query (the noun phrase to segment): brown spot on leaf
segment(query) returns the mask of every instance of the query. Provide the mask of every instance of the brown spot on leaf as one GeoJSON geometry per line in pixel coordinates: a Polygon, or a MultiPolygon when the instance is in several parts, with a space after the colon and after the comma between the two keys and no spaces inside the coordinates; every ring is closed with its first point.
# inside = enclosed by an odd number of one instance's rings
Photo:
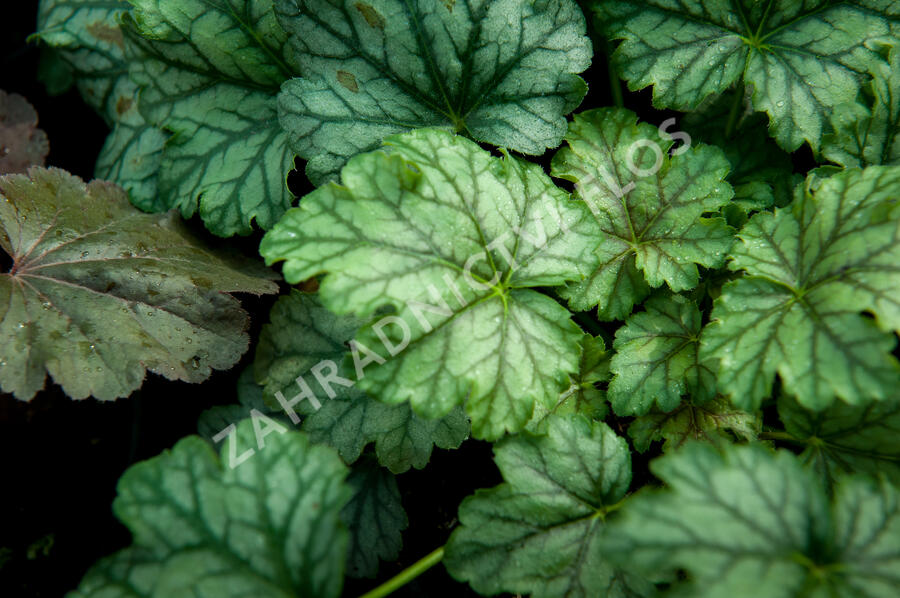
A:
{"type": "Polygon", "coordinates": [[[369,26],[375,28],[383,30],[385,27],[385,18],[372,6],[362,2],[356,2],[354,6],[361,14],[369,26]]]}
{"type": "Polygon", "coordinates": [[[119,48],[124,49],[124,40],[121,28],[112,26],[100,21],[89,24],[86,28],[89,34],[98,40],[111,43],[118,46],[119,48]]]}
{"type": "Polygon", "coordinates": [[[133,98],[124,97],[120,97],[116,104],[116,111],[118,115],[122,116],[132,107],[133,103],[133,98]]]}
{"type": "Polygon", "coordinates": [[[356,78],[352,73],[338,69],[337,74],[337,79],[340,84],[347,89],[353,93],[357,93],[359,89],[356,78]]]}
{"type": "Polygon", "coordinates": [[[442,0],[443,5],[448,9],[448,11],[452,13],[456,3],[456,0],[442,0]]]}

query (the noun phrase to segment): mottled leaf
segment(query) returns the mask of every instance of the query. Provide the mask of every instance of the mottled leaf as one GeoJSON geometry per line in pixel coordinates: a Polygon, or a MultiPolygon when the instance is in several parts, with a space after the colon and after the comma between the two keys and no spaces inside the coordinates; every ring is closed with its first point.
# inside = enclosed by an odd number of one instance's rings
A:
{"type": "Polygon", "coordinates": [[[463,501],[459,511],[460,524],[446,546],[445,563],[453,577],[470,583],[475,590],[486,596],[504,592],[530,595],[536,598],[573,597],[598,598],[649,595],[649,584],[610,565],[599,544],[607,515],[623,499],[631,481],[630,456],[626,442],[601,422],[589,422],[581,416],[552,417],[546,436],[522,435],[504,440],[495,447],[495,461],[505,479],[504,483],[492,489],[480,490],[463,501]]]}
{"type": "Polygon", "coordinates": [[[568,145],[553,156],[552,175],[574,182],[579,196],[592,211],[599,266],[585,280],[571,284],[560,292],[574,310],[584,311],[599,305],[600,319],[621,319],[654,288],[666,283],[674,291],[690,290],[700,281],[697,266],[720,267],[732,242],[732,233],[723,218],[702,216],[726,206],[734,193],[732,187],[724,180],[730,167],[721,150],[710,146],[695,146],[671,158],[667,153],[673,142],[647,123],[638,124],[635,113],[621,108],[606,108],[577,114],[566,138],[568,145]]]}
{"type": "Polygon", "coordinates": [[[399,404],[409,401],[416,413],[429,418],[443,417],[464,402],[476,437],[491,439],[522,429],[532,416],[535,401],[551,408],[571,375],[578,371],[580,332],[565,308],[530,287],[554,286],[580,278],[594,267],[592,225],[587,209],[552,184],[540,167],[509,156],[497,159],[471,141],[439,130],[420,130],[389,138],[390,154],[380,151],[357,156],[343,169],[341,185],[330,183],[309,194],[262,241],[261,252],[269,264],[284,260],[283,272],[288,282],[297,282],[327,271],[320,288],[322,303],[335,313],[374,317],[381,307],[394,312],[365,325],[355,341],[377,355],[364,372],[357,372],[358,386],[386,403],[399,404]]]}
{"type": "Polygon", "coordinates": [[[148,124],[139,112],[137,86],[129,79],[125,38],[119,24],[121,17],[129,8],[129,4],[121,0],[41,0],[38,15],[38,32],[36,36],[51,52],[54,63],[47,66],[47,72],[65,70],[75,79],[85,101],[97,110],[113,129],[106,142],[97,161],[95,176],[118,184],[125,188],[133,204],[146,211],[164,211],[168,209],[157,198],[157,180],[167,135],[156,127],[148,124]]]}
{"type": "MultiPolygon", "coordinates": [[[[181,440],[172,450],[129,468],[120,480],[113,511],[132,533],[134,545],[102,561],[90,570],[70,598],[204,598],[275,597],[337,598],[341,594],[347,536],[339,517],[352,492],[345,482],[347,470],[335,453],[326,447],[311,446],[306,436],[300,432],[270,433],[262,437],[266,447],[235,468],[229,467],[226,448],[221,463],[207,442],[195,436],[181,440]]],[[[257,447],[259,435],[250,421],[245,421],[226,442],[236,442],[238,455],[247,447],[257,447]]]]}
{"type": "Polygon", "coordinates": [[[648,451],[652,442],[663,441],[662,452],[669,452],[678,448],[688,441],[698,440],[720,445],[737,440],[755,440],[761,429],[762,421],[759,413],[753,414],[736,409],[725,398],[716,398],[699,404],[691,400],[685,400],[676,408],[668,413],[656,409],[646,415],[638,417],[628,426],[628,433],[637,451],[642,453],[648,451]]]}
{"type": "Polygon", "coordinates": [[[834,111],[831,119],[835,133],[824,138],[822,154],[829,160],[846,167],[864,167],[870,165],[900,165],[900,49],[900,40],[895,39],[896,46],[890,50],[890,63],[876,62],[872,69],[873,79],[870,98],[864,103],[845,104],[834,111]]]}
{"type": "Polygon", "coordinates": [[[792,453],[772,453],[761,445],[731,446],[722,454],[709,445],[696,443],[654,461],[650,468],[669,486],[665,490],[644,491],[629,500],[610,522],[601,549],[640,571],[655,575],[686,571],[686,580],[676,585],[675,594],[694,597],[769,598],[795,598],[799,596],[847,598],[890,598],[900,583],[900,496],[894,487],[885,483],[876,485],[865,479],[848,479],[837,488],[834,500],[829,506],[823,487],[792,453]]]}
{"type": "Polygon", "coordinates": [[[614,60],[632,90],[653,85],[654,105],[690,111],[707,97],[742,81],[752,89],[752,107],[769,114],[769,132],[785,150],[794,151],[806,140],[816,151],[829,127],[829,116],[839,105],[854,101],[872,63],[881,60],[874,43],[900,34],[900,7],[892,0],[772,0],[765,2],[754,0],[713,1],[707,0],[600,0],[596,5],[602,29],[608,37],[624,40],[614,54],[614,60]]]}
{"type": "Polygon", "coordinates": [[[354,494],[341,512],[341,517],[350,531],[347,561],[347,574],[352,577],[376,577],[380,560],[389,561],[398,558],[402,543],[401,533],[408,525],[408,519],[401,503],[400,495],[395,476],[378,465],[374,459],[361,459],[353,467],[346,482],[354,494]]]}
{"type": "MultiPolygon", "coordinates": [[[[337,449],[347,463],[356,461],[367,444],[374,442],[379,462],[396,474],[414,467],[421,469],[428,463],[434,446],[442,448],[457,448],[468,435],[468,423],[461,408],[454,409],[446,416],[437,420],[424,419],[414,414],[408,404],[388,405],[374,400],[356,388],[335,384],[328,385],[335,397],[330,397],[310,369],[326,363],[338,369],[361,322],[352,316],[336,316],[323,307],[316,296],[295,291],[290,295],[279,299],[270,315],[271,322],[263,328],[257,348],[255,367],[256,376],[265,389],[263,397],[269,405],[281,409],[275,395],[279,393],[297,414],[303,415],[302,426],[316,442],[326,443],[337,449]],[[303,390],[295,380],[300,376],[317,400],[302,399],[292,402],[303,390]]],[[[348,372],[342,372],[349,381],[353,366],[348,372]]]]}
{"type": "Polygon", "coordinates": [[[529,154],[538,154],[559,145],[567,127],[564,116],[578,106],[588,89],[578,74],[590,66],[591,44],[585,33],[585,18],[573,0],[476,0],[465,2],[434,0],[276,0],[280,23],[291,36],[292,53],[289,58],[302,76],[285,84],[279,97],[279,115],[294,150],[309,161],[306,171],[315,184],[335,178],[350,156],[377,148],[386,136],[419,127],[443,127],[481,141],[529,154]]]}
{"type": "Polygon", "coordinates": [[[900,487],[900,405],[896,399],[861,407],[837,403],[822,412],[811,412],[803,408],[791,397],[784,395],[778,399],[778,413],[791,443],[804,447],[801,459],[831,483],[845,473],[864,473],[876,476],[884,475],[900,487]]]}
{"type": "Polygon", "coordinates": [[[605,348],[602,338],[585,334],[582,339],[582,354],[578,374],[569,377],[569,386],[561,392],[554,405],[548,407],[541,403],[536,403],[532,419],[525,428],[532,433],[545,433],[548,425],[555,417],[579,412],[591,420],[601,421],[607,416],[608,408],[606,393],[597,386],[598,383],[607,381],[609,377],[611,355],[605,348]]]}
{"type": "MultiPolygon", "coordinates": [[[[209,230],[220,236],[250,233],[254,221],[265,230],[275,224],[293,200],[285,182],[294,158],[277,118],[276,95],[281,84],[295,74],[287,65],[287,38],[275,18],[272,0],[229,0],[213,3],[202,0],[167,1],[133,0],[134,10],[125,17],[125,32],[129,43],[131,76],[141,88],[140,111],[149,123],[173,133],[163,152],[159,175],[159,203],[167,208],[177,208],[186,218],[198,212],[209,230]]],[[[132,143],[143,143],[142,137],[131,135],[132,143]]]]}
{"type": "Polygon", "coordinates": [[[900,367],[891,353],[897,337],[887,330],[900,330],[900,212],[894,209],[900,189],[900,168],[872,167],[865,170],[848,170],[821,181],[811,174],[806,190],[801,189],[791,208],[755,215],[742,230],[732,253],[731,269],[745,272],[743,277],[724,286],[701,340],[701,359],[718,361],[717,384],[741,408],[754,411],[770,393],[777,372],[785,389],[807,408],[823,410],[837,397],[850,404],[863,405],[892,395],[900,381],[900,367]],[[872,313],[875,319],[862,317],[862,310],[872,313]]]}
{"type": "Polygon", "coordinates": [[[0,176],[0,246],[14,261],[10,272],[0,274],[0,386],[21,399],[30,399],[43,387],[47,373],[73,398],[111,399],[126,396],[141,385],[147,369],[171,379],[199,382],[206,379],[213,369],[228,369],[248,347],[248,316],[229,292],[271,293],[277,289],[261,267],[238,267],[206,250],[172,214],[145,215],[130,206],[122,188],[99,180],[88,184],[60,170],[33,168],[28,175],[0,176]]]}
{"type": "Polygon", "coordinates": [[[711,369],[699,360],[698,354],[701,327],[701,313],[693,302],[679,295],[659,295],[648,300],[644,305],[645,311],[632,314],[623,326],[617,330],[613,347],[615,351],[610,366],[614,376],[609,386],[608,396],[616,415],[644,415],[655,405],[664,412],[672,411],[680,404],[683,396],[688,394],[694,403],[701,404],[715,396],[715,377],[711,369]]]}

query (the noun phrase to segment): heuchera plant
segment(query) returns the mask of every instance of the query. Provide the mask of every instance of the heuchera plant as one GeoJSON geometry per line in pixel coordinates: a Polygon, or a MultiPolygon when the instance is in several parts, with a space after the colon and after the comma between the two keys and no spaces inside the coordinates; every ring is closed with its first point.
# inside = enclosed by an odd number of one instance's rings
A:
{"type": "Polygon", "coordinates": [[[48,142],[24,98],[0,93],[0,245],[14,263],[0,278],[0,389],[28,401],[51,379],[75,400],[124,398],[141,386],[147,370],[177,380],[202,383],[214,369],[231,369],[250,345],[247,316],[232,293],[276,293],[277,267],[285,282],[235,391],[236,402],[204,412],[195,435],[123,474],[113,509],[132,534],[132,545],[94,565],[72,598],[339,597],[346,577],[377,578],[380,561],[397,561],[409,525],[396,476],[427,466],[432,453],[478,440],[492,442],[502,483],[465,498],[449,540],[364,596],[385,597],[437,563],[482,596],[504,593],[542,598],[675,596],[892,598],[900,594],[900,122],[900,4],[891,0],[364,0],[40,0],[36,39],[48,52],[44,79],[52,90],[74,84],[111,127],[91,184],[43,164],[48,142]],[[219,238],[263,232],[257,262],[210,248],[179,220],[196,215],[219,238]],[[624,105],[619,78],[633,91],[646,88],[665,117],[649,124],[624,105]],[[575,112],[589,86],[610,86],[616,105],[575,112]],[[286,181],[296,166],[316,188],[297,199],[286,181]],[[610,64],[611,80],[585,74],[592,59],[610,64]]]}

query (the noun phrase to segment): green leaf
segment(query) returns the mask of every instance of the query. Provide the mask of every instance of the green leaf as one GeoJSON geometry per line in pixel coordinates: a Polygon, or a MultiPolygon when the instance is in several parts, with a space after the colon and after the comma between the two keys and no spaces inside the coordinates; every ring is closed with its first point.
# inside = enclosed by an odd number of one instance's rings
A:
{"type": "Polygon", "coordinates": [[[607,417],[608,409],[605,392],[597,387],[598,383],[607,381],[609,377],[611,355],[606,350],[602,338],[585,334],[582,339],[582,353],[578,375],[569,376],[569,386],[561,392],[553,406],[548,408],[543,403],[536,403],[533,415],[526,428],[530,432],[538,434],[546,433],[547,427],[554,415],[559,416],[575,413],[582,414],[591,420],[601,421],[607,417]]]}
{"type": "Polygon", "coordinates": [[[378,148],[385,136],[421,127],[441,127],[493,144],[535,156],[559,145],[566,130],[565,116],[580,104],[588,88],[578,74],[590,66],[591,44],[585,33],[585,18],[573,0],[515,0],[458,2],[442,0],[371,0],[363,3],[346,0],[277,0],[276,5],[281,24],[291,36],[291,62],[302,76],[285,84],[279,97],[279,115],[294,150],[309,161],[306,172],[316,185],[336,177],[350,156],[378,148]]]}
{"type": "Polygon", "coordinates": [[[865,473],[875,476],[884,475],[896,485],[900,486],[900,407],[896,399],[862,407],[836,403],[826,410],[816,413],[804,409],[791,397],[783,394],[778,401],[778,413],[787,433],[792,437],[789,441],[805,447],[800,459],[832,484],[843,473],[865,473]]]}
{"type": "Polygon", "coordinates": [[[95,171],[95,177],[116,183],[125,188],[133,204],[146,211],[165,211],[166,207],[157,198],[157,179],[167,135],[145,121],[138,109],[138,87],[129,79],[125,38],[119,24],[121,17],[130,8],[127,2],[115,0],[41,0],[38,17],[38,32],[35,36],[51,49],[58,62],[48,69],[69,68],[86,102],[97,110],[113,129],[100,154],[95,171]]]}
{"type": "Polygon", "coordinates": [[[209,230],[220,236],[251,233],[253,220],[264,230],[274,225],[293,201],[284,179],[293,167],[293,156],[277,118],[276,96],[281,84],[295,74],[287,65],[287,39],[276,20],[271,0],[250,0],[243,2],[211,3],[201,0],[187,0],[176,3],[153,0],[132,0],[133,14],[125,16],[125,30],[131,49],[131,75],[141,88],[140,110],[148,122],[173,133],[164,150],[159,175],[159,201],[167,208],[178,208],[186,218],[198,212],[209,230]]]}
{"type": "Polygon", "coordinates": [[[379,560],[390,561],[397,559],[402,545],[401,532],[408,527],[408,520],[402,504],[395,476],[381,467],[372,459],[363,459],[353,466],[347,483],[354,493],[342,511],[340,517],[350,531],[347,564],[347,574],[352,577],[375,577],[378,570],[379,560]]]}
{"type": "Polygon", "coordinates": [[[167,207],[158,194],[158,180],[167,135],[155,126],[148,124],[140,114],[138,109],[137,90],[134,99],[122,98],[119,105],[122,111],[114,128],[108,137],[98,157],[95,170],[95,177],[114,182],[127,190],[133,205],[145,211],[152,212],[166,211],[167,207]]]}
{"type": "Polygon", "coordinates": [[[695,403],[702,404],[715,396],[715,376],[708,366],[700,361],[698,354],[701,325],[701,313],[693,302],[679,295],[660,295],[649,299],[644,305],[646,311],[630,315],[624,326],[617,330],[613,347],[616,351],[610,364],[614,376],[608,388],[608,396],[616,415],[646,415],[654,404],[664,411],[673,411],[681,402],[682,396],[689,395],[695,403]]]}
{"type": "Polygon", "coordinates": [[[0,174],[23,173],[31,166],[43,166],[49,150],[49,142],[45,133],[37,128],[38,120],[37,112],[25,98],[17,94],[8,94],[0,89],[0,174]]]}
{"type": "Polygon", "coordinates": [[[561,294],[575,310],[583,311],[599,305],[599,318],[608,320],[623,318],[654,288],[666,283],[675,292],[695,288],[699,279],[697,264],[709,267],[720,267],[734,238],[724,219],[701,216],[727,205],[733,194],[731,186],[724,180],[730,167],[721,151],[711,146],[695,146],[672,157],[667,156],[673,142],[647,123],[638,124],[635,113],[621,108],[608,108],[584,112],[575,116],[566,139],[568,146],[553,156],[552,175],[575,182],[578,195],[594,213],[593,232],[599,265],[590,276],[563,289],[561,294]]]}
{"type": "MultiPolygon", "coordinates": [[[[98,563],[87,574],[71,598],[161,597],[174,598],[238,597],[243,596],[335,598],[341,595],[347,535],[339,516],[352,493],[344,481],[348,471],[331,449],[310,445],[306,436],[297,432],[268,433],[262,437],[265,447],[234,469],[220,461],[206,442],[195,435],[181,440],[172,450],[129,468],[120,480],[113,511],[132,533],[134,545],[98,563]]],[[[226,442],[237,443],[237,453],[258,445],[260,436],[251,421],[245,421],[226,442]]]]}
{"type": "Polygon", "coordinates": [[[769,598],[793,598],[798,596],[850,598],[887,598],[895,593],[900,577],[900,494],[887,482],[877,486],[864,479],[848,479],[839,486],[833,503],[829,505],[823,487],[795,456],[786,452],[772,453],[760,445],[732,446],[722,455],[711,446],[697,443],[652,462],[651,468],[669,487],[663,491],[645,491],[630,499],[611,521],[601,549],[640,571],[658,575],[681,570],[687,571],[687,580],[676,587],[676,594],[698,597],[769,598]]]}
{"type": "Polygon", "coordinates": [[[718,388],[743,409],[754,411],[771,392],[776,371],[786,390],[808,408],[821,411],[837,397],[850,404],[862,404],[892,396],[900,380],[900,366],[890,354],[897,337],[886,330],[900,330],[900,212],[891,210],[900,191],[900,168],[871,167],[863,171],[849,170],[818,182],[813,174],[805,191],[801,189],[791,208],[757,214],[745,225],[732,252],[731,269],[744,271],[743,277],[724,286],[701,340],[701,360],[718,360],[718,388]],[[875,320],[861,316],[862,310],[870,312],[875,320]]]}
{"type": "Polygon", "coordinates": [[[460,525],[453,533],[446,547],[444,563],[456,579],[469,582],[478,593],[489,595],[505,592],[530,595],[536,598],[571,597],[596,598],[649,595],[648,584],[610,565],[599,545],[607,514],[623,499],[631,481],[630,455],[625,441],[602,422],[590,422],[581,416],[551,417],[546,436],[523,435],[506,439],[496,445],[495,461],[506,481],[495,488],[480,490],[463,501],[459,511],[460,525]]]}
{"type": "Polygon", "coordinates": [[[896,45],[890,52],[889,63],[876,62],[872,69],[873,81],[871,85],[871,102],[844,105],[835,110],[831,119],[835,133],[824,138],[822,154],[829,160],[846,167],[862,167],[870,165],[900,165],[900,51],[896,45]]]}
{"type": "Polygon", "coordinates": [[[338,367],[347,351],[347,343],[352,340],[362,322],[351,316],[336,316],[323,307],[316,296],[295,291],[291,295],[280,298],[271,311],[269,324],[263,327],[256,353],[255,372],[257,380],[266,387],[262,397],[271,405],[280,407],[275,395],[279,392],[287,403],[302,391],[295,381],[300,376],[316,396],[320,409],[309,399],[300,400],[290,408],[305,416],[302,425],[315,442],[326,443],[336,448],[347,463],[356,461],[367,444],[374,442],[379,462],[395,473],[402,473],[411,467],[422,468],[428,463],[434,446],[442,448],[457,448],[468,435],[469,426],[462,409],[457,407],[440,420],[424,419],[414,414],[408,404],[387,405],[374,400],[355,388],[336,384],[330,386],[335,396],[331,399],[309,370],[328,361],[338,367]]]}
{"type": "Polygon", "coordinates": [[[693,110],[709,95],[719,93],[740,81],[752,88],[752,108],[769,113],[769,132],[787,151],[795,151],[805,140],[816,151],[829,126],[829,117],[836,107],[854,101],[871,65],[881,59],[874,47],[877,42],[900,34],[900,8],[891,0],[809,0],[801,3],[794,0],[711,2],[703,0],[685,0],[675,3],[665,0],[602,0],[597,3],[598,20],[607,37],[624,40],[614,54],[614,62],[633,91],[652,85],[654,106],[693,110]]]}
{"type": "Polygon", "coordinates": [[[415,413],[430,418],[442,417],[464,402],[476,437],[491,439],[522,429],[532,416],[535,401],[551,408],[570,375],[578,371],[580,332],[565,308],[530,287],[554,286],[580,278],[594,266],[592,226],[587,209],[554,186],[539,166],[508,156],[498,160],[469,140],[438,130],[420,130],[389,138],[390,154],[375,152],[354,157],[342,171],[342,186],[331,182],[308,195],[263,240],[260,251],[269,264],[284,260],[283,275],[292,284],[327,271],[320,289],[322,304],[334,312],[369,317],[382,307],[395,312],[363,327],[355,340],[384,362],[357,373],[359,387],[385,402],[398,405],[409,400],[415,413]]]}
{"type": "Polygon", "coordinates": [[[147,369],[171,379],[199,382],[206,379],[213,369],[228,369],[248,347],[248,317],[230,292],[271,293],[277,289],[262,268],[229,262],[209,252],[170,214],[146,216],[129,205],[123,189],[99,180],[88,184],[60,170],[33,168],[28,175],[0,176],[0,247],[13,258],[13,267],[9,273],[0,273],[0,386],[21,399],[30,399],[43,387],[47,372],[73,399],[91,396],[105,400],[126,396],[140,386],[147,369]]]}
{"type": "Polygon", "coordinates": [[[783,206],[791,202],[794,187],[803,180],[800,175],[793,175],[791,157],[774,143],[766,134],[765,125],[766,120],[763,114],[753,112],[749,105],[749,94],[740,94],[736,91],[727,91],[717,96],[710,96],[693,112],[686,114],[679,122],[680,126],[691,135],[693,143],[698,141],[718,146],[724,153],[732,167],[727,179],[734,188],[735,196],[724,212],[729,216],[729,223],[745,224],[748,214],[774,205],[783,206]],[[729,123],[732,129],[729,136],[729,123]]]}
{"type": "Polygon", "coordinates": [[[70,67],[83,98],[91,106],[111,125],[118,120],[121,98],[134,99],[134,87],[127,75],[128,68],[125,58],[125,40],[118,23],[119,19],[129,8],[128,2],[121,0],[40,0],[35,37],[55,50],[55,55],[70,67]]]}
{"type": "Polygon", "coordinates": [[[690,440],[701,440],[720,446],[736,439],[748,441],[757,439],[762,423],[760,413],[752,414],[734,408],[726,399],[718,397],[699,404],[692,400],[685,400],[676,408],[668,413],[658,410],[637,418],[628,426],[628,434],[632,439],[635,449],[642,453],[646,452],[654,441],[664,441],[662,447],[663,452],[669,452],[678,448],[690,440]]]}

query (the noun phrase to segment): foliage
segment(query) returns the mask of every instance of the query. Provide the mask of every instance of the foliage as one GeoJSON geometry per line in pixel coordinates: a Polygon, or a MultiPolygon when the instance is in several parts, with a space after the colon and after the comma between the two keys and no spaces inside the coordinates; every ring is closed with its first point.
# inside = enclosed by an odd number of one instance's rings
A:
{"type": "Polygon", "coordinates": [[[91,396],[106,400],[126,396],[140,386],[148,369],[171,379],[201,382],[214,370],[233,366],[248,347],[248,316],[229,292],[272,293],[276,287],[256,264],[236,264],[204,248],[171,214],[143,215],[129,204],[122,188],[99,180],[88,184],[58,169],[31,168],[28,175],[8,175],[0,178],[0,247],[14,260],[11,271],[0,276],[0,387],[22,399],[30,399],[43,387],[47,372],[73,399],[91,396]]]}
{"type": "MultiPolygon", "coordinates": [[[[214,236],[256,235],[261,256],[286,282],[260,330],[233,392],[199,417],[197,436],[125,472],[113,510],[133,534],[133,545],[92,567],[73,596],[340,596],[346,575],[382,583],[368,597],[386,596],[443,559],[448,573],[480,594],[638,598],[654,596],[887,598],[898,595],[900,572],[900,360],[900,8],[891,0],[589,0],[168,0],[41,0],[36,39],[47,53],[42,78],[54,93],[74,84],[112,130],[95,168],[105,183],[42,168],[0,178],[0,243],[13,262],[0,279],[0,386],[27,401],[50,375],[70,397],[123,398],[139,387],[147,370],[191,383],[234,365],[248,346],[247,316],[230,292],[270,293],[275,287],[261,263],[201,244],[178,219],[194,217],[214,236]],[[474,479],[494,465],[468,462],[471,437],[493,444],[498,485],[475,490],[432,533],[436,550],[412,565],[403,537],[415,528],[424,468],[446,458],[474,479]],[[409,567],[385,581],[397,563],[409,567]]],[[[43,161],[48,151],[34,113],[20,97],[0,94],[0,165],[19,170],[43,161]]]]}
{"type": "Polygon", "coordinates": [[[31,166],[43,166],[49,150],[49,142],[45,133],[37,128],[38,118],[36,111],[23,97],[17,94],[8,94],[0,89],[0,174],[23,173],[31,166]]]}

